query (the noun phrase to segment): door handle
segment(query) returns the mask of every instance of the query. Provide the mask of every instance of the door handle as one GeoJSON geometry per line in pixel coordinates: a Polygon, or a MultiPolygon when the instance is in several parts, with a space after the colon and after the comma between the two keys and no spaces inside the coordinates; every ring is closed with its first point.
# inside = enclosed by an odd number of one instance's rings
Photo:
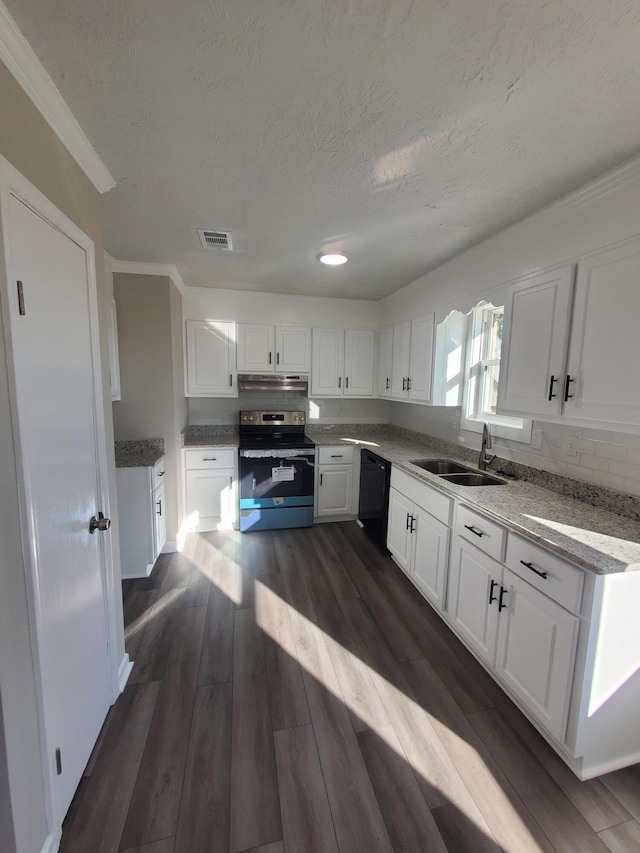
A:
{"type": "Polygon", "coordinates": [[[406,530],[409,530],[410,528],[410,521],[411,517],[409,513],[407,513],[406,524],[406,530]]]}
{"type": "Polygon", "coordinates": [[[390,380],[387,376],[386,381],[386,385],[385,390],[389,390],[390,386],[390,380]]]}
{"type": "Polygon", "coordinates": [[[414,522],[416,521],[415,517],[411,516],[410,517],[411,522],[410,525],[410,531],[411,533],[415,532],[416,527],[415,529],[414,522]]]}
{"type": "Polygon", "coordinates": [[[569,385],[575,381],[575,379],[570,377],[571,376],[567,374],[565,382],[564,400],[566,403],[569,399],[573,398],[573,394],[569,394],[569,385]]]}
{"type": "Polygon", "coordinates": [[[551,375],[550,380],[548,396],[548,400],[550,401],[558,395],[554,394],[553,391],[554,384],[558,381],[554,375],[551,375]]]}
{"type": "Polygon", "coordinates": [[[162,516],[162,501],[161,499],[156,502],[156,505],[158,508],[156,515],[162,516]]]}
{"type": "Polygon", "coordinates": [[[494,595],[494,590],[499,584],[495,580],[491,580],[490,584],[489,601],[490,606],[493,602],[498,600],[497,596],[494,595]]]}
{"type": "Polygon", "coordinates": [[[498,604],[498,611],[500,612],[504,609],[506,609],[506,605],[503,602],[503,598],[505,594],[507,591],[504,587],[500,586],[500,592],[498,604]]]}
{"type": "Polygon", "coordinates": [[[338,377],[338,386],[339,390],[341,388],[342,378],[343,377],[338,377]]]}
{"type": "Polygon", "coordinates": [[[105,517],[103,513],[99,512],[97,517],[91,517],[89,525],[89,531],[91,535],[98,530],[102,532],[108,531],[111,525],[111,520],[105,517]]]}

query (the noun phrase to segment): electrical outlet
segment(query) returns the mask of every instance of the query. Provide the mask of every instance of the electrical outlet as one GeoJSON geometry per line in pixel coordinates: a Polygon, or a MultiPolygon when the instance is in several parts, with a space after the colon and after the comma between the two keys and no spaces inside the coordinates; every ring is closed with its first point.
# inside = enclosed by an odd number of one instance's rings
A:
{"type": "Polygon", "coordinates": [[[457,430],[459,427],[459,420],[457,415],[452,415],[450,425],[452,429],[457,430]]]}
{"type": "Polygon", "coordinates": [[[532,431],[531,445],[532,449],[540,450],[542,448],[543,438],[543,431],[538,429],[532,431]]]}
{"type": "Polygon", "coordinates": [[[565,452],[566,456],[571,457],[576,457],[578,452],[577,447],[579,439],[577,436],[571,435],[567,435],[565,439],[565,452]]]}

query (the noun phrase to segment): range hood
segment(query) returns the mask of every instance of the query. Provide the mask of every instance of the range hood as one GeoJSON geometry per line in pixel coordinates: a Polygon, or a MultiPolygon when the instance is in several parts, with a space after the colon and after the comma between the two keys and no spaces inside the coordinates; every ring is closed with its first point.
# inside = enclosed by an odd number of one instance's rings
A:
{"type": "Polygon", "coordinates": [[[287,392],[291,391],[308,393],[308,375],[294,374],[296,375],[274,374],[238,374],[237,380],[239,389],[244,390],[269,391],[287,392]]]}

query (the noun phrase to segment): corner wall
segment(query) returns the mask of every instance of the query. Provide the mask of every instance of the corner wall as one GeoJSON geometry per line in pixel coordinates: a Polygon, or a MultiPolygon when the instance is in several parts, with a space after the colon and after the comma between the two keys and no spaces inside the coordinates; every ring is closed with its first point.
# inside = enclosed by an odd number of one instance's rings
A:
{"type": "Polygon", "coordinates": [[[173,282],[166,276],[114,273],[114,293],[117,311],[121,386],[121,400],[112,403],[115,439],[122,440],[161,438],[165,441],[167,536],[169,542],[175,542],[179,527],[181,478],[180,453],[180,431],[186,425],[187,410],[183,387],[181,297],[173,282]]]}

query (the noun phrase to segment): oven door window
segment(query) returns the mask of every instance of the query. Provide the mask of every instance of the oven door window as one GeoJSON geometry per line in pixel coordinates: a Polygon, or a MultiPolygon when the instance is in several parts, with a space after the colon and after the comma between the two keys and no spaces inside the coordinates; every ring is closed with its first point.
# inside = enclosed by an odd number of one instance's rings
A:
{"type": "Polygon", "coordinates": [[[240,493],[241,500],[251,500],[257,503],[266,502],[273,506],[273,499],[299,498],[314,495],[314,457],[298,456],[283,458],[264,457],[260,458],[240,458],[240,472],[241,476],[240,493]]]}

